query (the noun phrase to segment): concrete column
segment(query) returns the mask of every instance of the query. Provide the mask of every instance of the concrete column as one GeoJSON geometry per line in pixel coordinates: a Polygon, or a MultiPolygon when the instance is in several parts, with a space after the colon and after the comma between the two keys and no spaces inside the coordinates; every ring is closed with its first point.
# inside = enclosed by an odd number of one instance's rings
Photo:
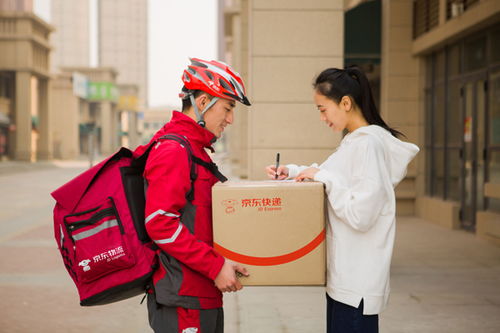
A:
{"type": "Polygon", "coordinates": [[[447,2],[447,0],[439,0],[439,25],[442,25],[446,23],[447,2]]]}
{"type": "Polygon", "coordinates": [[[16,74],[16,90],[15,123],[15,142],[14,159],[18,160],[27,161],[31,161],[31,153],[32,149],[31,144],[32,133],[31,114],[32,99],[31,82],[31,72],[18,71],[16,74]]]}
{"type": "Polygon", "coordinates": [[[129,148],[133,149],[139,145],[138,123],[138,113],[134,111],[129,111],[129,130],[128,128],[129,134],[129,148]]]}
{"type": "Polygon", "coordinates": [[[101,154],[105,156],[111,154],[113,151],[114,145],[115,129],[116,127],[115,122],[116,118],[112,106],[111,102],[100,102],[100,116],[101,138],[101,145],[100,150],[101,154]]]}
{"type": "MultiPolygon", "coordinates": [[[[248,177],[248,114],[249,110],[247,107],[237,103],[233,125],[228,128],[227,136],[228,142],[228,150],[230,159],[233,166],[233,173],[238,176],[244,178],[248,177]]],[[[249,89],[248,72],[248,10],[249,6],[247,1],[241,1],[240,13],[232,15],[230,22],[224,22],[231,25],[232,36],[230,48],[231,58],[231,64],[241,75],[246,85],[247,93],[249,89]]]]}
{"type": "Polygon", "coordinates": [[[120,136],[121,131],[121,118],[120,111],[117,110],[114,104],[111,104],[113,121],[111,131],[112,129],[112,152],[114,152],[121,144],[121,139],[120,141],[121,135],[120,136]]]}
{"type": "Polygon", "coordinates": [[[314,78],[327,67],[343,67],[344,20],[343,0],[282,1],[276,0],[256,0],[250,2],[249,29],[249,56],[250,98],[253,103],[249,116],[248,126],[249,138],[249,179],[265,179],[264,166],[275,163],[276,153],[281,152],[281,163],[295,163],[308,165],[314,162],[322,162],[330,155],[341,139],[340,134],[335,134],[320,121],[318,112],[313,104],[313,90],[311,84],[314,78]]]}
{"type": "Polygon", "coordinates": [[[51,83],[51,99],[58,102],[56,106],[54,102],[51,105],[51,128],[52,152],[55,159],[73,159],[78,157],[80,151],[79,142],[79,131],[80,105],[85,103],[73,94],[71,76],[66,74],[62,74],[57,76],[51,83]]]}
{"type": "Polygon", "coordinates": [[[90,103],[84,100],[81,100],[79,104],[79,122],[82,123],[87,123],[92,121],[96,121],[96,119],[91,118],[90,113],[90,103]]]}
{"type": "Polygon", "coordinates": [[[43,160],[47,160],[52,159],[53,155],[53,147],[52,136],[51,119],[52,115],[51,102],[51,83],[49,79],[39,79],[39,135],[37,147],[37,159],[43,160]]]}
{"type": "MultiPolygon", "coordinates": [[[[422,125],[419,120],[419,60],[412,55],[413,1],[409,0],[382,0],[382,44],[381,107],[382,116],[390,126],[394,127],[406,135],[408,141],[419,144],[419,129],[422,125]]],[[[405,215],[413,215],[415,211],[415,200],[416,196],[415,181],[417,174],[417,157],[409,166],[407,178],[403,180],[396,190],[398,208],[398,214],[405,215]]]]}

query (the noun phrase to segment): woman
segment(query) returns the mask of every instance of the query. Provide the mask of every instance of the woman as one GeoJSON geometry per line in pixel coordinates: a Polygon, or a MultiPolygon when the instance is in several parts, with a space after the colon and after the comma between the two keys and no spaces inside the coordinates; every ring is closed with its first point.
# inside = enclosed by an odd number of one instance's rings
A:
{"type": "Polygon", "coordinates": [[[417,146],[398,140],[401,133],[389,127],[381,117],[374,103],[368,80],[362,71],[355,67],[343,69],[325,69],[314,82],[314,101],[320,113],[320,118],[335,132],[348,131],[337,150],[319,167],[315,164],[310,167],[291,164],[279,167],[269,166],[265,170],[271,179],[293,178],[297,181],[315,180],[324,183],[329,202],[328,209],[329,222],[327,232],[327,332],[378,332],[378,315],[386,306],[389,294],[390,265],[394,243],[396,206],[394,188],[405,176],[407,166],[419,150],[417,146]]]}

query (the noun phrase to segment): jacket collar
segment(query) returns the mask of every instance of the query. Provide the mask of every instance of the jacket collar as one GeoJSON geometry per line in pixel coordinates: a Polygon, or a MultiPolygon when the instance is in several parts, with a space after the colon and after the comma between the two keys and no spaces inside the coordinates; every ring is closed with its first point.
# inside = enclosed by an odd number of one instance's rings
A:
{"type": "Polygon", "coordinates": [[[168,134],[178,134],[187,137],[189,141],[196,144],[209,149],[213,151],[212,145],[216,140],[216,136],[205,128],[201,127],[197,122],[188,116],[182,113],[177,111],[173,111],[171,120],[167,123],[159,130],[155,136],[155,139],[161,136],[168,134]]]}

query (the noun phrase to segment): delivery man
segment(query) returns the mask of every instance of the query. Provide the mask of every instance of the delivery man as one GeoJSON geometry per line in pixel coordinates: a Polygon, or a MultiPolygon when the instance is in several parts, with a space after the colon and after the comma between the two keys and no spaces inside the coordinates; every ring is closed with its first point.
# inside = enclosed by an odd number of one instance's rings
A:
{"type": "MultiPolygon", "coordinates": [[[[146,181],[146,230],[158,248],[159,267],[153,276],[153,290],[148,296],[148,309],[150,325],[155,332],[178,333],[216,333],[223,332],[222,292],[234,292],[242,288],[235,273],[248,274],[245,268],[221,256],[213,249],[211,187],[219,180],[224,179],[205,150],[213,150],[212,145],[222,134],[226,127],[233,123],[233,114],[236,101],[250,106],[240,75],[224,63],[193,58],[182,76],[184,86],[180,95],[182,99],[182,113],[174,111],[171,121],[156,133],[153,140],[168,134],[180,136],[189,144],[172,140],[159,140],[151,150],[144,173],[146,181]],[[196,176],[193,181],[191,171],[192,163],[195,163],[196,176]],[[194,156],[189,158],[189,148],[194,156]]],[[[136,154],[144,150],[144,146],[137,149],[136,154]]]]}

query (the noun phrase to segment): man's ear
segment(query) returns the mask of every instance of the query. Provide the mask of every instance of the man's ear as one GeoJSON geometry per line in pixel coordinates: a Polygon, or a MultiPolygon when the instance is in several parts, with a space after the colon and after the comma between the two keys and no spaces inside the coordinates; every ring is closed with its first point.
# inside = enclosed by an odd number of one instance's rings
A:
{"type": "Polygon", "coordinates": [[[201,109],[202,111],[204,104],[203,100],[207,97],[204,96],[204,94],[200,94],[195,100],[196,105],[200,111],[201,109]]]}
{"type": "Polygon", "coordinates": [[[202,93],[197,97],[195,101],[197,105],[200,110],[204,110],[205,106],[209,104],[210,100],[206,93],[202,93]]]}

